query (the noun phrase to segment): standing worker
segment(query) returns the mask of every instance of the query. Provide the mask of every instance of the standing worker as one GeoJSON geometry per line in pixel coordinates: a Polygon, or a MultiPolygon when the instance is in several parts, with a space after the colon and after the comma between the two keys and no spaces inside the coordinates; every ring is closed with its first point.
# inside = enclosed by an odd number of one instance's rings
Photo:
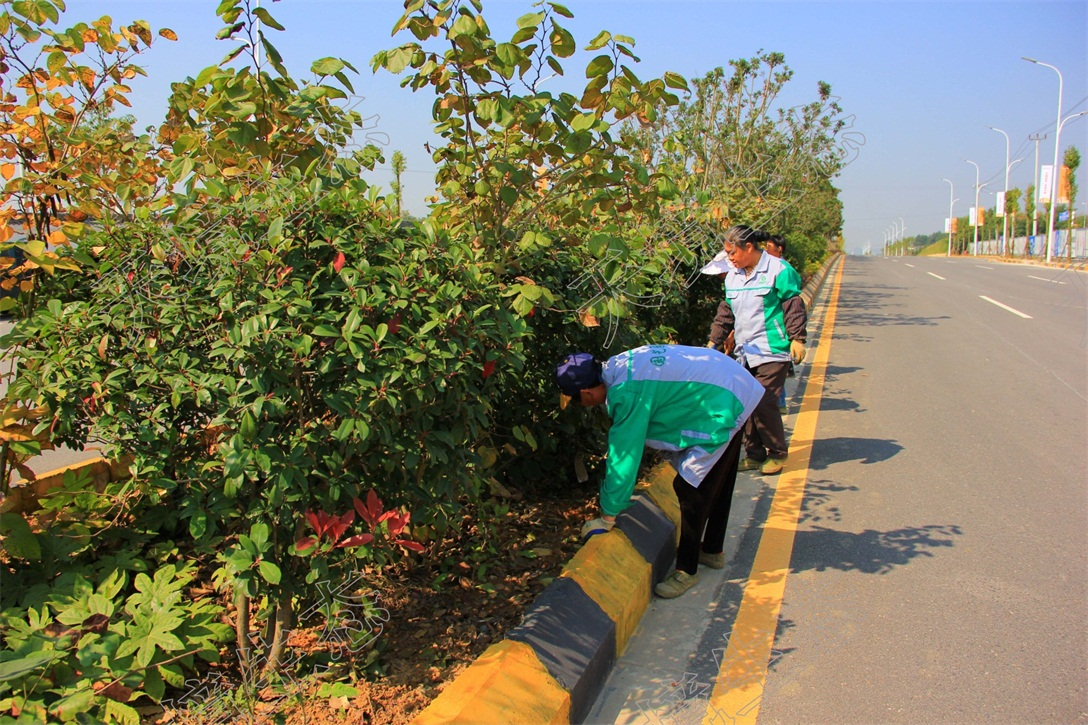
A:
{"type": "MultiPolygon", "coordinates": [[[[788,266],[794,269],[792,264],[784,257],[786,246],[785,239],[780,235],[773,235],[768,238],[764,245],[764,251],[774,257],[779,259],[788,266]]],[[[778,406],[780,414],[786,414],[787,410],[786,401],[785,386],[783,385],[778,397],[778,406]]],[[[787,377],[793,377],[794,373],[794,365],[791,359],[787,372],[787,377]]]]}
{"type": "Polygon", "coordinates": [[[741,428],[765,395],[762,385],[735,361],[716,350],[673,345],[643,346],[609,358],[603,365],[586,352],[569,355],[556,367],[555,381],[563,394],[586,408],[604,403],[613,422],[608,434],[607,470],[600,491],[601,517],[587,522],[582,529],[583,538],[612,529],[616,516],[630,505],[644,447],[665,451],[678,473],[673,484],[681,509],[681,528],[675,571],[654,589],[664,599],[682,595],[698,581],[698,564],[721,570],[724,566],[724,540],[740,454],[741,428]]]}
{"type": "Polygon", "coordinates": [[[783,469],[787,451],[782,415],[777,406],[777,399],[784,384],[790,361],[799,364],[805,357],[807,317],[804,304],[800,297],[802,281],[796,271],[782,261],[761,250],[759,243],[767,239],[767,234],[738,224],[727,231],[726,238],[734,244],[730,258],[736,268],[725,277],[725,295],[711,329],[710,343],[717,346],[723,344],[731,332],[735,334],[736,358],[767,388],[767,394],[747,422],[745,429],[745,457],[738,470],[758,470],[765,475],[777,474],[783,469]]]}

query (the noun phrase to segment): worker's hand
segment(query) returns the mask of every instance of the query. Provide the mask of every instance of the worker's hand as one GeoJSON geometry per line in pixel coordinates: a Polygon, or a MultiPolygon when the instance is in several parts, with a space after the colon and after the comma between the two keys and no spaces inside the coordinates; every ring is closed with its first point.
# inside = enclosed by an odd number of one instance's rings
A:
{"type": "Polygon", "coordinates": [[[804,343],[796,340],[790,341],[790,356],[794,364],[800,364],[805,358],[806,352],[804,343]]]}
{"type": "Polygon", "coordinates": [[[603,518],[596,518],[586,522],[581,529],[581,536],[583,541],[587,541],[591,537],[597,534],[605,533],[611,530],[615,525],[615,521],[607,521],[603,518]]]}

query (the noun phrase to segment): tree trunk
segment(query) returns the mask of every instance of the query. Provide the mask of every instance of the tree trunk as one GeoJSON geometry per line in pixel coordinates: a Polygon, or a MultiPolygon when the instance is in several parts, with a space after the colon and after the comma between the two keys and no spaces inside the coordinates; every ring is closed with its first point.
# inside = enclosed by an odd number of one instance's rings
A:
{"type": "Polygon", "coordinates": [[[251,662],[251,650],[249,636],[249,600],[244,591],[238,590],[235,595],[236,617],[235,625],[237,644],[237,650],[240,663],[243,672],[247,671],[251,662]]]}
{"type": "Polygon", "coordinates": [[[274,619],[269,620],[274,622],[272,638],[267,642],[268,654],[264,670],[265,675],[276,672],[280,669],[287,640],[293,621],[292,597],[285,593],[277,604],[274,619]]]}

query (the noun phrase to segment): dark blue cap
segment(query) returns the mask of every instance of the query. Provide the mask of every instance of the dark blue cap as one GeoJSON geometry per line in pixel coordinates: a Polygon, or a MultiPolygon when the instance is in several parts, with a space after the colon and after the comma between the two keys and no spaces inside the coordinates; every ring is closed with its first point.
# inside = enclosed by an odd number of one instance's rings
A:
{"type": "Polygon", "coordinates": [[[601,383],[601,365],[588,353],[574,353],[566,357],[557,367],[555,373],[555,382],[564,394],[576,398],[581,390],[594,387],[601,383]]]}

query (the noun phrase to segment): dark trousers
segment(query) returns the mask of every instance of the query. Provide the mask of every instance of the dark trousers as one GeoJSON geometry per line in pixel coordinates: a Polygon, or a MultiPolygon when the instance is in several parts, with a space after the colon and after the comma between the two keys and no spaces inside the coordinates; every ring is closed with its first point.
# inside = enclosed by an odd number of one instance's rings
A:
{"type": "Polygon", "coordinates": [[[681,517],[681,528],[678,548],[676,568],[689,574],[696,574],[700,549],[713,555],[722,552],[737,473],[741,447],[741,437],[738,433],[728,445],[726,450],[698,487],[694,487],[679,475],[674,479],[673,486],[679,502],[681,517]]]}
{"type": "Polygon", "coordinates": [[[779,395],[783,389],[789,368],[789,362],[770,362],[748,369],[752,374],[766,389],[763,397],[753,413],[745,424],[744,432],[746,457],[761,462],[769,458],[782,459],[786,458],[787,450],[782,416],[778,408],[779,395]]]}

